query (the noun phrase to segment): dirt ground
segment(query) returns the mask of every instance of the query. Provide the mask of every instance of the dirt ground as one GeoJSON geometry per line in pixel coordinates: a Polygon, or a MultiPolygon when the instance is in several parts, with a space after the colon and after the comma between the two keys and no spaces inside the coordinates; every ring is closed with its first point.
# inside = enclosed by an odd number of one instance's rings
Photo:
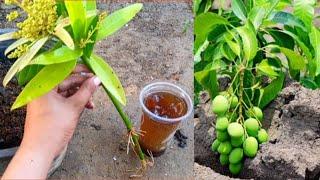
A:
{"type": "MultiPolygon", "coordinates": [[[[184,3],[164,3],[160,4],[152,3],[145,3],[143,11],[126,27],[116,34],[100,43],[96,49],[96,53],[105,58],[115,70],[122,82],[126,92],[128,103],[125,109],[138,127],[141,111],[138,102],[138,96],[140,91],[146,84],[156,81],[168,81],[179,84],[191,95],[193,91],[193,64],[192,47],[193,39],[192,26],[184,33],[185,26],[192,23],[192,18],[191,5],[184,3]]],[[[125,150],[126,144],[126,130],[116,110],[108,99],[101,88],[94,96],[94,101],[96,105],[95,109],[91,111],[85,111],[82,116],[80,122],[73,139],[68,148],[67,155],[61,166],[51,177],[53,179],[77,179],[88,178],[93,179],[117,178],[126,179],[132,173],[127,170],[135,170],[139,165],[139,161],[132,152],[127,155],[125,150]]],[[[180,148],[177,141],[173,140],[163,157],[155,158],[155,165],[147,173],[145,179],[192,178],[193,174],[193,123],[190,119],[188,122],[183,123],[181,127],[182,131],[188,138],[186,148],[180,148]]],[[[112,11],[121,7],[126,4],[112,4],[108,6],[105,4],[100,4],[98,8],[102,9],[112,11]]],[[[3,171],[8,161],[0,160],[0,175],[3,171]]],[[[12,25],[1,23],[0,27],[9,27],[12,25]]]]}

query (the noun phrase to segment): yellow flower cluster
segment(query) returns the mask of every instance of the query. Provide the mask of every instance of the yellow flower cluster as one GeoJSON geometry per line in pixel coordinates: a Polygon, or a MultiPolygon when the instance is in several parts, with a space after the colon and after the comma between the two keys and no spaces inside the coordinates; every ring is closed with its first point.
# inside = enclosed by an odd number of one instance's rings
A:
{"type": "Polygon", "coordinates": [[[8,55],[8,58],[14,59],[12,58],[18,58],[22,56],[23,54],[29,50],[29,46],[26,44],[24,44],[16,48],[13,52],[8,55]]]}
{"type": "Polygon", "coordinates": [[[17,3],[17,1],[15,0],[5,0],[5,4],[10,5],[17,3]]]}
{"type": "Polygon", "coordinates": [[[20,14],[16,11],[14,11],[12,12],[6,16],[6,18],[8,21],[12,21],[16,19],[19,15],[20,14]]]}
{"type": "MultiPolygon", "coordinates": [[[[56,23],[58,16],[57,17],[56,6],[56,1],[54,0],[23,0],[19,1],[15,0],[6,0],[5,2],[8,4],[14,4],[18,6],[24,10],[27,14],[27,19],[26,19],[22,22],[17,23],[17,27],[20,29],[15,33],[15,38],[26,38],[32,40],[38,39],[48,35],[52,33],[56,23]]],[[[10,16],[11,12],[9,15],[10,16]]]]}

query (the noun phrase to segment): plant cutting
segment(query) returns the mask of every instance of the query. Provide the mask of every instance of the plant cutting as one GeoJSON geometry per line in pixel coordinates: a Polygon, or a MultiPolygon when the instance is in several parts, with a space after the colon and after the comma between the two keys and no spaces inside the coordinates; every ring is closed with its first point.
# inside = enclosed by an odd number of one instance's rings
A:
{"type": "Polygon", "coordinates": [[[47,93],[68,77],[74,68],[78,63],[85,64],[101,81],[104,89],[116,108],[128,130],[129,143],[141,161],[142,166],[141,170],[146,170],[148,163],[144,154],[141,150],[138,140],[138,136],[139,132],[135,130],[130,119],[123,110],[121,106],[126,105],[126,99],[124,91],[119,79],[116,75],[111,67],[99,56],[93,53],[94,46],[97,42],[106,38],[114,33],[127,23],[142,9],[143,5],[139,3],[134,4],[114,12],[108,16],[105,12],[99,12],[96,7],[96,1],[66,1],[44,0],[6,0],[5,4],[18,6],[22,11],[13,11],[6,16],[9,21],[13,21],[24,13],[28,16],[21,22],[16,23],[17,27],[16,31],[0,35],[0,41],[16,40],[4,51],[8,58],[16,59],[3,80],[4,87],[16,76],[20,85],[25,86],[12,106],[12,110],[22,107],[38,97],[47,93]]]}
{"type": "Polygon", "coordinates": [[[312,0],[303,1],[299,0],[294,1],[278,0],[267,1],[261,0],[231,0],[231,8],[223,1],[217,1],[218,7],[213,7],[213,1],[207,0],[194,0],[194,12],[196,16],[194,28],[195,38],[194,52],[195,76],[195,93],[199,94],[202,89],[208,91],[212,100],[212,110],[217,116],[215,125],[216,133],[216,138],[212,144],[212,150],[220,154],[220,164],[228,165],[230,173],[236,175],[240,173],[245,158],[254,158],[258,152],[260,144],[268,142],[268,132],[262,127],[263,121],[263,109],[273,100],[277,97],[278,93],[282,90],[286,76],[301,83],[305,87],[315,89],[320,87],[320,55],[320,29],[314,25],[313,20],[317,18],[315,14],[316,1],[312,0]],[[288,8],[292,8],[292,12],[287,12],[288,8]],[[224,85],[218,81],[225,81],[224,85]]]}

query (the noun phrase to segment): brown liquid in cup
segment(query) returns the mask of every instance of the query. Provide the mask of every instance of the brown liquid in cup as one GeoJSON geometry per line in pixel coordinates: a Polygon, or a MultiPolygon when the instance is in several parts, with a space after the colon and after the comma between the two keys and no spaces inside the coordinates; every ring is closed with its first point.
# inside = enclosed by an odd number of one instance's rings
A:
{"type": "Polygon", "coordinates": [[[147,109],[154,114],[158,116],[168,118],[168,122],[161,121],[152,119],[148,114],[144,112],[142,116],[140,129],[144,135],[139,137],[139,142],[144,152],[147,153],[147,150],[151,151],[154,156],[159,156],[165,152],[167,144],[173,136],[175,131],[180,123],[180,121],[176,122],[170,122],[170,119],[173,119],[181,117],[187,113],[187,104],[183,99],[172,94],[167,92],[157,92],[149,95],[144,99],[144,103],[147,109]]]}

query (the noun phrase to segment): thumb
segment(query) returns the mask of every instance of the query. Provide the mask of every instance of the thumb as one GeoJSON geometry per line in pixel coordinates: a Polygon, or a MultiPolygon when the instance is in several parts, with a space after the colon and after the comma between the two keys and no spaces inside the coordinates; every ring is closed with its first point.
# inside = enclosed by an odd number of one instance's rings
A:
{"type": "Polygon", "coordinates": [[[90,99],[95,91],[99,86],[101,83],[100,79],[97,77],[93,77],[88,79],[81,85],[81,86],[79,90],[72,96],[69,98],[68,98],[74,106],[79,108],[82,109],[83,109],[90,99]]]}

